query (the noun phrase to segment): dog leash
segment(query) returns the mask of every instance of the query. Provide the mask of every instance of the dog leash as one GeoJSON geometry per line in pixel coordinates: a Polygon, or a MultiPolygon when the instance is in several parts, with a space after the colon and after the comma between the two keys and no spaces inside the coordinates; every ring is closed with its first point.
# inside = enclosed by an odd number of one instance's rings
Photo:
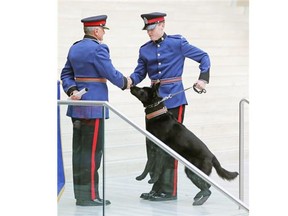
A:
{"type": "Polygon", "coordinates": [[[180,91],[173,94],[168,94],[170,95],[166,96],[161,100],[155,103],[148,106],[146,107],[149,108],[154,107],[167,100],[170,99],[176,95],[192,88],[195,89],[193,90],[199,94],[206,93],[206,89],[198,90],[196,87],[197,84],[196,83],[191,87],[185,88],[185,89],[180,91]]]}
{"type": "Polygon", "coordinates": [[[195,92],[197,92],[199,94],[206,93],[206,89],[198,90],[196,87],[197,84],[196,83],[191,87],[185,88],[185,89],[180,91],[173,94],[169,94],[169,95],[163,98],[161,102],[162,102],[171,98],[178,94],[190,89],[193,88],[195,92]]]}

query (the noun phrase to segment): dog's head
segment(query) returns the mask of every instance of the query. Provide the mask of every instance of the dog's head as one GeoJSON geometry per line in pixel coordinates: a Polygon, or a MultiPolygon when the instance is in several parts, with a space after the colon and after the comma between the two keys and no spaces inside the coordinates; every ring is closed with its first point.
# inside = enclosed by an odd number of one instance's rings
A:
{"type": "Polygon", "coordinates": [[[137,98],[142,102],[144,107],[146,107],[150,105],[152,105],[162,100],[162,97],[159,96],[158,91],[160,84],[160,82],[159,82],[149,87],[143,87],[141,88],[136,86],[132,86],[130,89],[131,94],[135,96],[137,98]]]}

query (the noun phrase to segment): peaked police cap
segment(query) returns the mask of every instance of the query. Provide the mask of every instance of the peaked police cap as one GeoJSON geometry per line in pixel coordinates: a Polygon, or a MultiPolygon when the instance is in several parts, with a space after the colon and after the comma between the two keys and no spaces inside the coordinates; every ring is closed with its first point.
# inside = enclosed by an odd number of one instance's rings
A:
{"type": "Polygon", "coordinates": [[[106,24],[107,15],[98,15],[100,16],[95,16],[84,18],[80,21],[83,23],[84,27],[86,27],[99,26],[109,30],[109,28],[105,26],[106,24]]]}
{"type": "Polygon", "coordinates": [[[141,17],[144,21],[144,26],[142,30],[151,30],[155,28],[158,23],[165,21],[164,17],[166,16],[166,13],[156,12],[152,12],[154,13],[142,14],[141,17]]]}

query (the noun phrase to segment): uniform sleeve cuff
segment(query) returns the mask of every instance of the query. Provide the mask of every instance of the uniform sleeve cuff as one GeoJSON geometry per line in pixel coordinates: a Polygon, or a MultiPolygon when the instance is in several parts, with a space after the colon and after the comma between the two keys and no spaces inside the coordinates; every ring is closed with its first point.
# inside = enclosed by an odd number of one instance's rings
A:
{"type": "Polygon", "coordinates": [[[200,73],[200,75],[198,79],[201,80],[203,80],[207,82],[208,84],[209,82],[210,74],[209,70],[206,72],[200,73]]]}
{"type": "Polygon", "coordinates": [[[124,86],[120,89],[125,90],[127,87],[128,82],[126,77],[123,77],[124,82],[124,86]]]}
{"type": "Polygon", "coordinates": [[[69,88],[67,92],[66,93],[68,96],[69,98],[71,96],[74,90],[78,90],[76,86],[72,86],[74,87],[69,88]]]}

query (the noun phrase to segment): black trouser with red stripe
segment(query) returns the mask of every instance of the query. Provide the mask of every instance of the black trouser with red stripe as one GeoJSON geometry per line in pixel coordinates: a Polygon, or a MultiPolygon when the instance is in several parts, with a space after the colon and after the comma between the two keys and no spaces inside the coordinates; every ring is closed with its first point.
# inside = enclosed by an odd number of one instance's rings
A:
{"type": "Polygon", "coordinates": [[[99,179],[98,170],[100,166],[103,153],[104,139],[104,119],[78,119],[72,118],[73,126],[73,151],[72,155],[73,171],[73,179],[74,193],[75,199],[80,200],[93,200],[99,197],[99,193],[98,189],[99,179]]]}
{"type": "MultiPolygon", "coordinates": [[[[178,166],[178,161],[176,160],[171,156],[151,141],[148,139],[146,139],[146,147],[148,160],[152,157],[157,157],[157,154],[163,154],[165,155],[164,160],[165,160],[164,165],[162,172],[158,181],[153,184],[152,191],[154,191],[157,193],[165,193],[169,195],[176,196],[177,196],[177,188],[178,166]]],[[[185,106],[186,105],[182,105],[176,108],[168,109],[180,123],[183,123],[184,118],[185,106]]],[[[152,178],[153,174],[154,173],[149,173],[152,178]]]]}

